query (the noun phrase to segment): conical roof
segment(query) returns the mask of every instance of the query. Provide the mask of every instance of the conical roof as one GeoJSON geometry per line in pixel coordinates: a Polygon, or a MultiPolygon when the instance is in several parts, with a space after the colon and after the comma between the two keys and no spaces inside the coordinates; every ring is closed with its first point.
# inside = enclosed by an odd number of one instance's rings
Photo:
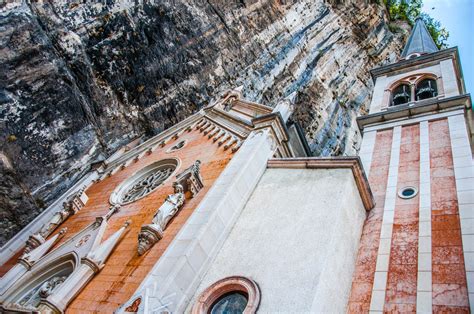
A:
{"type": "Polygon", "coordinates": [[[430,34],[429,33],[424,22],[419,16],[416,20],[407,43],[402,53],[401,57],[404,58],[414,53],[424,54],[429,53],[437,52],[439,50],[430,34]]]}

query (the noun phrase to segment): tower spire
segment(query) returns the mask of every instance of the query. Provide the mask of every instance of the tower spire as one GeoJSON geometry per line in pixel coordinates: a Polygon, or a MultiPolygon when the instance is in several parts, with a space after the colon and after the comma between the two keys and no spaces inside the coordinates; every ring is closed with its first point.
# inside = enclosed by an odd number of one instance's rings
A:
{"type": "Polygon", "coordinates": [[[407,43],[402,53],[401,57],[405,58],[415,53],[422,54],[432,53],[439,51],[439,50],[430,34],[429,33],[424,22],[420,16],[416,20],[407,43]]]}

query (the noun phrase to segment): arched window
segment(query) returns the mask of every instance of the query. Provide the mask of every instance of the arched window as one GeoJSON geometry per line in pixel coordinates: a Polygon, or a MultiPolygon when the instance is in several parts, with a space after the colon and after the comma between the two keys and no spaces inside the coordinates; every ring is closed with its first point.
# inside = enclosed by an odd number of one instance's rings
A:
{"type": "Polygon", "coordinates": [[[438,95],[437,85],[435,80],[431,79],[425,79],[418,83],[416,87],[415,94],[415,98],[417,101],[435,97],[438,95]]]}
{"type": "Polygon", "coordinates": [[[211,314],[232,313],[242,313],[255,314],[260,302],[260,291],[256,283],[252,280],[248,278],[239,276],[232,276],[220,280],[214,283],[201,293],[193,307],[191,313],[196,314],[207,313],[211,314]]]}
{"type": "Polygon", "coordinates": [[[393,90],[392,95],[392,105],[394,106],[403,104],[407,103],[411,101],[411,89],[409,85],[405,84],[401,84],[393,90]]]}

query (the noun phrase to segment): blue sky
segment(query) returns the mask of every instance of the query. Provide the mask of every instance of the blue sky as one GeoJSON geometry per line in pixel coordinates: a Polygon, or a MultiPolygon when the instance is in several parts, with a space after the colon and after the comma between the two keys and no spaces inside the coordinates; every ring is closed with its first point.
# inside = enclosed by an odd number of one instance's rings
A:
{"type": "Polygon", "coordinates": [[[424,4],[423,11],[427,13],[435,19],[439,21],[449,31],[450,35],[448,41],[449,47],[458,46],[461,59],[462,66],[467,92],[474,96],[474,0],[423,0],[424,4]]]}

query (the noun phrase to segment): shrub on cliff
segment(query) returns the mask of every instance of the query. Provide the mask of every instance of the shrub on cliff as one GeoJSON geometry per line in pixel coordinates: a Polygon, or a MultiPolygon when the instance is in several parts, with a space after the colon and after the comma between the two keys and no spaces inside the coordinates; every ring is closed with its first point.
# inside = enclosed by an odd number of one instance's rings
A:
{"type": "Polygon", "coordinates": [[[447,48],[447,39],[449,36],[449,32],[443,27],[441,25],[439,21],[435,20],[427,14],[420,11],[423,5],[423,0],[384,0],[384,4],[386,5],[391,20],[402,20],[406,21],[413,26],[416,18],[421,17],[425,23],[426,26],[431,35],[439,49],[447,48]]]}

